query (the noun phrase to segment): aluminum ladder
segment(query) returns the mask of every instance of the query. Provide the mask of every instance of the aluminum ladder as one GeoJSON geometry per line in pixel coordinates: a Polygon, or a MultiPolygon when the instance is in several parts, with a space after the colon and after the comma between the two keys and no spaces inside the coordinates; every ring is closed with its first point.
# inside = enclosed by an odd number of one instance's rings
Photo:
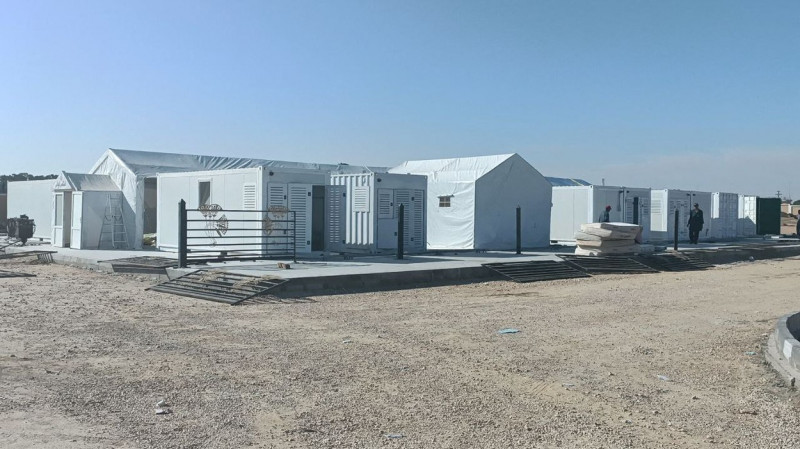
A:
{"type": "Polygon", "coordinates": [[[98,248],[102,248],[102,244],[104,240],[104,236],[110,237],[111,245],[114,249],[128,249],[127,231],[123,216],[122,203],[122,199],[120,195],[109,194],[107,197],[107,203],[105,209],[99,242],[98,243],[98,248]]]}

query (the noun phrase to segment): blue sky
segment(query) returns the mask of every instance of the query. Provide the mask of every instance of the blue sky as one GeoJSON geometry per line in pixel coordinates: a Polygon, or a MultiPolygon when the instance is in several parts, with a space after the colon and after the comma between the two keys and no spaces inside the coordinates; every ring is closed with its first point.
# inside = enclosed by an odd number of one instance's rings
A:
{"type": "Polygon", "coordinates": [[[800,1],[781,1],[381,1],[222,1],[48,2],[5,2],[0,20],[0,173],[86,171],[107,147],[351,164],[394,165],[404,160],[518,152],[546,175],[576,177],[616,184],[773,194],[777,189],[800,198],[800,136],[800,1]]]}

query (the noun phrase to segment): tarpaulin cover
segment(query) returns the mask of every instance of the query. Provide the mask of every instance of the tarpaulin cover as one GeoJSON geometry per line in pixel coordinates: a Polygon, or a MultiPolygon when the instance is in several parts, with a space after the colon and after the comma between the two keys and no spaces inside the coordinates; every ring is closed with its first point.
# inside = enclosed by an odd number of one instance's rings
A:
{"type": "Polygon", "coordinates": [[[408,173],[428,176],[427,210],[428,236],[428,249],[513,249],[516,244],[515,210],[518,205],[522,208],[523,234],[523,247],[545,246],[549,241],[549,223],[552,186],[541,174],[517,154],[496,155],[434,160],[409,161],[390,169],[389,173],[408,173]]]}
{"type": "Polygon", "coordinates": [[[109,175],[71,173],[61,172],[53,187],[53,191],[120,191],[120,189],[114,182],[109,175]]]}

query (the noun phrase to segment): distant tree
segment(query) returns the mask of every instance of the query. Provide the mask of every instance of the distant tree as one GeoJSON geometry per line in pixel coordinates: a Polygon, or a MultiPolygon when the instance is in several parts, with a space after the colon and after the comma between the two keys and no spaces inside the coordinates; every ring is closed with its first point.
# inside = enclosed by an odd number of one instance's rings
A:
{"type": "Polygon", "coordinates": [[[41,180],[50,179],[54,179],[59,176],[55,174],[41,175],[33,175],[28,173],[24,173],[20,173],[8,175],[0,175],[0,193],[7,193],[7,181],[41,180]]]}
{"type": "Polygon", "coordinates": [[[800,205],[800,200],[797,200],[792,203],[794,205],[800,205]]]}

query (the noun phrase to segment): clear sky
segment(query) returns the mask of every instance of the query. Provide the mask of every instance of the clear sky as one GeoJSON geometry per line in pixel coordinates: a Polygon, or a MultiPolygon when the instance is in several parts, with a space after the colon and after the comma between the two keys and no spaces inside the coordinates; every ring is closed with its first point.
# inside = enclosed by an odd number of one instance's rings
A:
{"type": "Polygon", "coordinates": [[[772,194],[777,190],[800,198],[800,0],[695,0],[357,1],[36,1],[3,1],[0,27],[0,173],[87,171],[106,148],[113,148],[391,166],[406,160],[518,152],[545,175],[575,177],[612,184],[772,194]]]}

